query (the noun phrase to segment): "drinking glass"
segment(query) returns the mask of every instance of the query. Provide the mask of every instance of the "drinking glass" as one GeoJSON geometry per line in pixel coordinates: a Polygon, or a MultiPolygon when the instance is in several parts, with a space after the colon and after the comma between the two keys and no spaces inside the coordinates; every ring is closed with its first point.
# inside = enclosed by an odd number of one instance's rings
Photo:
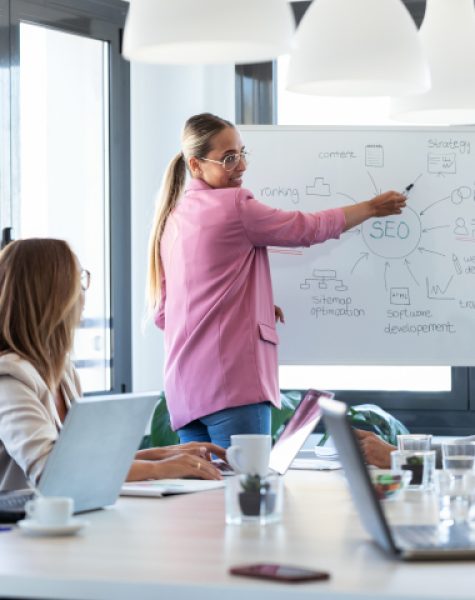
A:
{"type": "Polygon", "coordinates": [[[439,517],[441,525],[449,526],[455,523],[468,523],[471,527],[475,525],[475,471],[471,470],[464,471],[455,476],[447,470],[442,470],[437,472],[436,477],[436,489],[439,505],[439,517]]]}
{"type": "Polygon", "coordinates": [[[446,442],[442,444],[442,459],[443,469],[447,471],[454,476],[462,476],[467,470],[473,470],[475,462],[475,443],[471,442],[446,442]]]}
{"type": "Polygon", "coordinates": [[[427,451],[431,449],[432,434],[405,434],[397,436],[398,450],[403,451],[427,451]]]}
{"type": "Polygon", "coordinates": [[[443,471],[438,474],[436,487],[439,500],[439,513],[441,524],[448,525],[455,523],[467,523],[472,524],[475,520],[475,446],[474,442],[455,441],[453,442],[443,442],[442,447],[442,459],[443,471]]]}

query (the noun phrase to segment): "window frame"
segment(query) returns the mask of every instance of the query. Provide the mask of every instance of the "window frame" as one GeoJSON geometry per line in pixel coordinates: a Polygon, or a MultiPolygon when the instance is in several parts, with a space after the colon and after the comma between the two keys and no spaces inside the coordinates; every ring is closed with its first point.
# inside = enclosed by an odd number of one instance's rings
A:
{"type": "MultiPolygon", "coordinates": [[[[356,390],[332,390],[338,398],[352,405],[367,403],[377,404],[392,413],[404,423],[414,432],[429,432],[440,435],[467,435],[475,433],[475,367],[451,367],[452,388],[450,392],[423,392],[356,390]]],[[[275,124],[277,119],[277,103],[276,68],[275,63],[269,62],[251,65],[236,65],[236,123],[241,124],[275,124]]],[[[425,0],[403,0],[419,28],[425,12],[425,0]]],[[[297,25],[310,5],[310,1],[300,1],[291,3],[297,25]]]]}
{"type": "Polygon", "coordinates": [[[130,66],[121,56],[121,44],[128,4],[120,0],[44,0],[40,3],[36,0],[0,0],[0,27],[9,34],[0,39],[0,65],[2,69],[0,93],[2,104],[6,100],[5,117],[1,116],[0,157],[0,223],[2,228],[13,226],[13,214],[19,198],[19,142],[20,138],[19,111],[20,21],[102,41],[108,43],[109,75],[108,87],[109,95],[109,223],[110,252],[111,352],[111,389],[93,393],[102,394],[120,393],[132,390],[131,324],[131,275],[130,126],[130,66]]]}

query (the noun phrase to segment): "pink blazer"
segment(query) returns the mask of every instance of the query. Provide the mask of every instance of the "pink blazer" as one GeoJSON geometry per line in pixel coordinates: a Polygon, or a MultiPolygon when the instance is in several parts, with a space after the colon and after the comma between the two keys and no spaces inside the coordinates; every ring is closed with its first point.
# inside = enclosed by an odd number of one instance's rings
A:
{"type": "Polygon", "coordinates": [[[161,253],[164,275],[162,282],[162,300],[154,321],[165,333],[165,390],[173,428],[177,429],[198,418],[227,408],[267,401],[280,406],[277,351],[278,337],[275,326],[274,305],[268,256],[266,246],[308,246],[339,236],[345,225],[344,213],[340,208],[314,213],[277,210],[257,201],[248,190],[240,188],[213,189],[200,179],[192,179],[177,207],[167,220],[161,243],[161,253]]]}

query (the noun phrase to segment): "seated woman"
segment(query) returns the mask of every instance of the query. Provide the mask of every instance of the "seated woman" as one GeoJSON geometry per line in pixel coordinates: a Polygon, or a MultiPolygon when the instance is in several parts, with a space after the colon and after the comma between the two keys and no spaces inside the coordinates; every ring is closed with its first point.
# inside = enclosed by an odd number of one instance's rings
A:
{"type": "MultiPolygon", "coordinates": [[[[73,345],[74,331],[79,322],[89,281],[89,273],[80,268],[79,261],[65,241],[51,239],[26,239],[10,243],[0,254],[0,490],[21,489],[38,482],[45,464],[71,403],[81,396],[79,379],[69,357],[73,345]]],[[[211,452],[224,459],[224,450],[209,443],[192,443],[181,446],[145,449],[138,451],[128,474],[128,481],[149,479],[183,477],[198,477],[206,479],[221,479],[220,473],[209,461],[211,452]]]]}

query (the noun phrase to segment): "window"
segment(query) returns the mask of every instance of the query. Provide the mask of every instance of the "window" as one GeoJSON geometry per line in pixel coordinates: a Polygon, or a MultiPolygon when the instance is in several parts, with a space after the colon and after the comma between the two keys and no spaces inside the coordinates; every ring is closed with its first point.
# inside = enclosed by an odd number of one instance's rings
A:
{"type": "Polygon", "coordinates": [[[46,0],[40,4],[21,0],[0,0],[0,19],[10,38],[10,44],[0,45],[2,97],[7,99],[8,111],[2,115],[1,158],[1,227],[13,227],[14,238],[37,237],[55,237],[67,240],[84,268],[93,273],[84,313],[76,336],[73,358],[79,371],[84,391],[91,393],[120,392],[131,388],[130,321],[130,163],[129,66],[120,56],[120,43],[127,5],[117,0],[46,0]]]}
{"type": "Polygon", "coordinates": [[[20,201],[15,207],[13,225],[18,237],[51,237],[64,238],[71,244],[81,263],[93,274],[81,323],[76,336],[74,354],[84,391],[111,390],[110,347],[110,301],[109,278],[110,248],[108,238],[109,225],[108,120],[108,48],[105,42],[40,26],[20,23],[20,201]]]}

